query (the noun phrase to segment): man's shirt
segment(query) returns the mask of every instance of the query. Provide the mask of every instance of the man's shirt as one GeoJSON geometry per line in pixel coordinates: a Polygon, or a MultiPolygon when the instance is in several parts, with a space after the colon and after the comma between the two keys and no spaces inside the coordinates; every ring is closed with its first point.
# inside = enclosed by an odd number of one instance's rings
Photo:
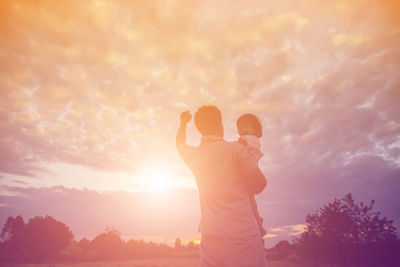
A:
{"type": "Polygon", "coordinates": [[[217,136],[203,136],[199,146],[195,147],[185,144],[178,145],[178,151],[181,157],[191,170],[196,180],[199,191],[201,214],[202,218],[199,228],[201,235],[220,237],[242,237],[260,234],[258,226],[253,214],[248,195],[241,181],[243,175],[258,167],[257,162],[251,159],[246,148],[242,145],[236,142],[228,142],[217,136]]]}

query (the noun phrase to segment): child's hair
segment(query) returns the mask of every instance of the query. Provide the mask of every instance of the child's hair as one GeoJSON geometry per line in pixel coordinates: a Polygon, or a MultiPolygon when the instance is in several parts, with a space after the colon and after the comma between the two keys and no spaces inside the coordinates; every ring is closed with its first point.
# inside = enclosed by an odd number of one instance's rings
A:
{"type": "Polygon", "coordinates": [[[250,126],[251,127],[255,130],[256,134],[256,136],[260,138],[262,135],[262,126],[260,121],[257,116],[254,115],[249,113],[246,113],[238,118],[237,123],[237,130],[242,129],[250,126]]]}

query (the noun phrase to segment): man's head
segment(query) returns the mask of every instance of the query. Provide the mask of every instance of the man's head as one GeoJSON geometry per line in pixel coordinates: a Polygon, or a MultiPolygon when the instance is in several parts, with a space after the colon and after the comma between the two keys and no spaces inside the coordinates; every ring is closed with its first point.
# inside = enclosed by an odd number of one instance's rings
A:
{"type": "Polygon", "coordinates": [[[260,138],[262,135],[262,126],[259,119],[254,115],[249,113],[248,113],[239,117],[237,121],[237,129],[238,133],[240,136],[247,135],[254,135],[260,138]]]}
{"type": "Polygon", "coordinates": [[[221,111],[216,107],[212,105],[207,105],[199,108],[195,113],[194,118],[195,124],[198,130],[203,136],[208,135],[215,135],[223,137],[224,131],[222,122],[222,118],[221,111]]]}

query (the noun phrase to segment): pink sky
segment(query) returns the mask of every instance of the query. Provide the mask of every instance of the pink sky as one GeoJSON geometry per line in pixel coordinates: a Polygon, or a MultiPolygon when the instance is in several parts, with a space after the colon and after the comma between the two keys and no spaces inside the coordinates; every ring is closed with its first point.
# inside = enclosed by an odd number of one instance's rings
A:
{"type": "MultiPolygon", "coordinates": [[[[306,214],[314,211],[327,202],[350,192],[360,201],[377,200],[376,207],[400,226],[399,194],[400,182],[400,34],[399,5],[394,1],[316,1],[227,1],[119,1],[0,1],[0,225],[8,216],[20,214],[26,217],[49,214],[69,225],[77,238],[85,236],[92,238],[109,226],[119,229],[124,236],[169,242],[179,236],[185,240],[198,238],[199,205],[194,179],[177,154],[174,141],[180,112],[184,110],[194,111],[203,104],[215,104],[222,110],[227,140],[236,140],[235,120],[243,113],[251,112],[259,116],[263,123],[262,149],[265,155],[260,164],[268,179],[268,188],[256,199],[270,235],[266,237],[268,247],[280,239],[291,238],[301,231],[306,214]]],[[[189,143],[199,144],[199,135],[191,123],[189,143]]]]}

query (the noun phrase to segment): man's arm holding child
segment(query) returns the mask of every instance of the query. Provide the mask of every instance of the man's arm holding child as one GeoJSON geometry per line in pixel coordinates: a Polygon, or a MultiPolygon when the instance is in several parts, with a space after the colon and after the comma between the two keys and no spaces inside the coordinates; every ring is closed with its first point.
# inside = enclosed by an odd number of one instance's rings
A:
{"type": "Polygon", "coordinates": [[[239,169],[243,178],[242,181],[244,186],[248,193],[253,195],[261,193],[267,185],[267,181],[266,178],[259,168],[258,164],[258,160],[262,157],[262,153],[259,152],[261,155],[257,154],[257,152],[255,156],[255,151],[253,151],[255,148],[250,149],[243,145],[240,145],[240,148],[237,154],[237,158],[239,169]]]}
{"type": "Polygon", "coordinates": [[[246,177],[244,181],[244,185],[248,192],[253,195],[261,193],[267,185],[267,181],[266,178],[258,167],[257,168],[250,170],[243,174],[243,175],[247,176],[246,177]]]}

